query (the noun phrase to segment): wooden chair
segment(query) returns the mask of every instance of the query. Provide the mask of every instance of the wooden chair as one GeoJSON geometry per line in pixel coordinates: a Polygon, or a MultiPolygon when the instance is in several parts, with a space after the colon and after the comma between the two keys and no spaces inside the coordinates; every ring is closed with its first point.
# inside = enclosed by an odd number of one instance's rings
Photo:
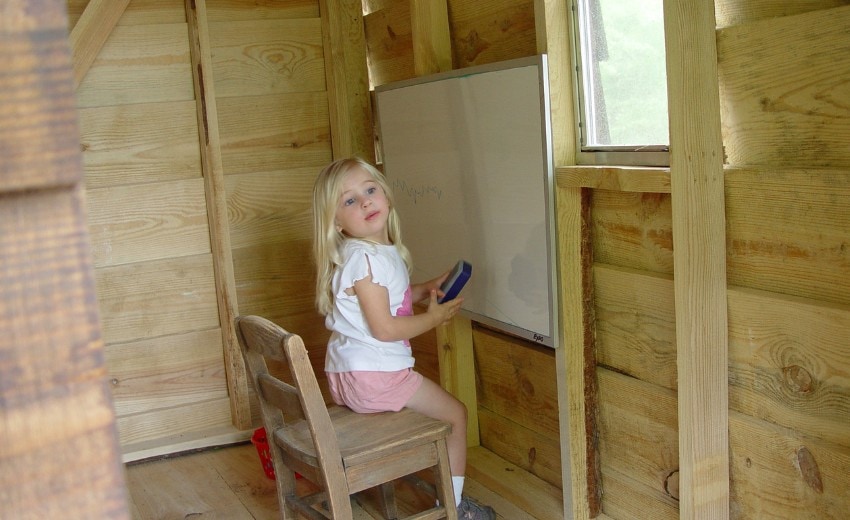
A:
{"type": "Polygon", "coordinates": [[[358,414],[345,407],[326,406],[301,338],[259,316],[241,316],[236,319],[237,335],[253,386],[259,398],[263,423],[267,433],[275,472],[282,519],[295,518],[295,513],[314,519],[330,518],[340,520],[349,520],[353,516],[350,495],[369,488],[382,486],[383,497],[387,499],[385,514],[389,518],[396,517],[392,480],[429,468],[435,468],[436,496],[440,505],[410,517],[417,520],[457,519],[445,438],[450,431],[450,425],[406,409],[396,413],[358,414]],[[278,360],[288,365],[295,386],[280,380],[269,373],[265,358],[278,360]],[[296,495],[294,471],[323,489],[319,492],[302,498],[296,495]]]}

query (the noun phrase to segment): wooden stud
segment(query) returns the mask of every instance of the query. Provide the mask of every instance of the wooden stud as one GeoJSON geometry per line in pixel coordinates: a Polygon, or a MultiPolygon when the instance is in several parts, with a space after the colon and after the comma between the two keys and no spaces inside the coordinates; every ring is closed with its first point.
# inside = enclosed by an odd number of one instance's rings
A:
{"type": "Polygon", "coordinates": [[[201,151],[202,171],[205,183],[205,193],[219,313],[228,390],[230,397],[232,421],[235,427],[242,430],[250,428],[252,424],[246,371],[236,338],[235,319],[238,314],[238,306],[227,210],[227,203],[222,162],[217,110],[205,0],[186,0],[185,5],[190,35],[190,45],[201,151]]]}
{"type": "Polygon", "coordinates": [[[723,149],[721,135],[714,2],[710,0],[665,0],[664,7],[670,135],[670,158],[673,228],[677,356],[678,386],[680,485],[680,519],[727,519],[729,514],[728,347],[723,149]]]}
{"type": "Polygon", "coordinates": [[[70,34],[70,40],[74,71],[74,83],[75,89],[79,86],[126,8],[131,0],[91,0],[70,34]]]}

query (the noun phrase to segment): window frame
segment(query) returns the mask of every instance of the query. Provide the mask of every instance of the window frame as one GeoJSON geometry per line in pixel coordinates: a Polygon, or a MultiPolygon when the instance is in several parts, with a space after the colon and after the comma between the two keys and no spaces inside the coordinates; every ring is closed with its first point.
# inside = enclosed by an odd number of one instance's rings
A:
{"type": "Polygon", "coordinates": [[[575,112],[576,164],[592,166],[604,165],[643,166],[652,167],[669,167],[669,145],[621,146],[586,146],[587,122],[585,91],[585,84],[583,73],[585,68],[581,43],[582,25],[578,9],[578,0],[568,0],[570,5],[569,13],[571,17],[572,34],[573,74],[573,84],[574,94],[577,104],[575,112]]]}

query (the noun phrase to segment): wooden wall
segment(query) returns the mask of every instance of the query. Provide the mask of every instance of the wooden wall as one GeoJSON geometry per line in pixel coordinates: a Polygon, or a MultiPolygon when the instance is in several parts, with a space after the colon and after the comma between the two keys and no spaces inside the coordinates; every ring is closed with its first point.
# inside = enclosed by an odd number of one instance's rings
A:
{"type": "MultiPolygon", "coordinates": [[[[90,226],[98,296],[122,447],[127,459],[237,438],[252,422],[246,407],[247,389],[239,378],[241,359],[227,358],[230,318],[238,312],[262,314],[304,334],[308,344],[323,346],[327,336],[313,308],[310,251],[310,191],[315,173],[332,158],[328,101],[319,4],[315,1],[246,3],[237,1],[132,0],[127,7],[77,90],[90,226]]],[[[90,3],[85,0],[67,3],[72,28],[90,3]]],[[[315,352],[317,359],[323,358],[323,347],[315,352]]]]}
{"type": "MultiPolygon", "coordinates": [[[[562,486],[557,392],[554,353],[533,344],[476,326],[473,335],[478,393],[478,415],[481,445],[499,456],[558,488],[562,486]]],[[[533,2],[480,2],[468,0],[447,2],[453,68],[460,68],[537,54],[533,2]]],[[[372,86],[415,77],[411,2],[366,1],[364,21],[372,86]]],[[[438,380],[437,356],[433,354],[436,338],[430,335],[415,343],[417,366],[422,372],[438,380]]]]}

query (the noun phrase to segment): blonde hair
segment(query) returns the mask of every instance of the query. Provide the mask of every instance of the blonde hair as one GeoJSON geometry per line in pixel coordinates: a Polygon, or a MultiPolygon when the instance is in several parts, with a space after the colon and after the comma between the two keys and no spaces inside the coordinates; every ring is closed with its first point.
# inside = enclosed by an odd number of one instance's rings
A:
{"type": "Polygon", "coordinates": [[[316,288],[316,305],[321,315],[327,315],[332,311],[334,300],[332,290],[332,280],[335,269],[342,264],[341,246],[347,236],[338,230],[335,223],[336,213],[342,191],[342,184],[347,174],[355,168],[361,168],[367,172],[383,190],[389,203],[390,210],[387,223],[389,242],[396,246],[410,273],[411,261],[409,252],[402,242],[399,216],[396,211],[392,193],[383,174],[365,160],[355,157],[335,161],[323,168],[316,179],[313,190],[314,257],[317,269],[316,288]]]}

